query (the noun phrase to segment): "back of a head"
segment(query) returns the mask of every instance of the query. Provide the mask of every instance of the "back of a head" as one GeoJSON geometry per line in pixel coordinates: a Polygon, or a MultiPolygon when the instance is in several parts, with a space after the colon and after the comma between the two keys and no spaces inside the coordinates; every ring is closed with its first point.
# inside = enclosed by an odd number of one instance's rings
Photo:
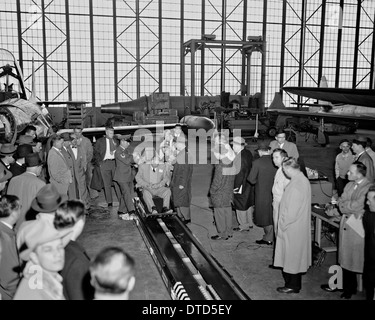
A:
{"type": "Polygon", "coordinates": [[[14,195],[5,195],[1,197],[0,202],[0,219],[3,218],[8,218],[14,210],[18,210],[20,207],[20,202],[18,197],[14,195]]]}
{"type": "Polygon", "coordinates": [[[62,203],[57,209],[55,215],[54,221],[54,225],[57,230],[69,228],[73,227],[79,219],[85,217],[85,207],[83,202],[79,200],[69,200],[62,203]]]}
{"type": "Polygon", "coordinates": [[[135,262],[133,258],[122,249],[117,247],[111,247],[103,249],[99,252],[91,263],[90,268],[91,282],[96,292],[96,297],[98,300],[99,296],[109,296],[113,297],[118,296],[127,299],[130,292],[134,288],[135,280],[135,262]]]}

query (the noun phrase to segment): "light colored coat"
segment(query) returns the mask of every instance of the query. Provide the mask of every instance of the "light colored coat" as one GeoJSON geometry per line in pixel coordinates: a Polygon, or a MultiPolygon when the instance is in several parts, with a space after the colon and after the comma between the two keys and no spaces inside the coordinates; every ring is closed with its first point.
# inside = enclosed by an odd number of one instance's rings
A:
{"type": "Polygon", "coordinates": [[[62,153],[58,152],[55,148],[51,148],[48,154],[47,162],[48,166],[48,170],[50,178],[50,183],[54,185],[57,189],[59,193],[63,195],[67,195],[69,185],[72,181],[72,173],[68,166],[64,157],[62,153]]]}
{"type": "Polygon", "coordinates": [[[30,210],[31,204],[34,199],[41,188],[47,184],[32,173],[26,172],[22,174],[11,179],[8,186],[7,194],[12,195],[16,195],[20,200],[21,208],[20,217],[17,222],[16,227],[17,231],[22,222],[25,221],[27,212],[30,210]]]}
{"type": "Polygon", "coordinates": [[[278,228],[275,253],[274,267],[282,267],[284,272],[294,274],[306,272],[312,262],[311,243],[311,187],[307,178],[301,172],[291,179],[284,192],[280,203],[278,228]]]}
{"type": "Polygon", "coordinates": [[[364,239],[353,229],[347,225],[347,221],[350,216],[355,213],[356,213],[361,220],[365,210],[364,208],[367,191],[372,184],[365,178],[354,190],[355,182],[351,181],[345,187],[342,196],[338,199],[338,203],[340,210],[343,215],[340,222],[339,237],[339,243],[338,260],[341,267],[350,271],[361,273],[363,272],[364,260],[364,239]]]}
{"type": "Polygon", "coordinates": [[[42,273],[39,279],[42,281],[42,285],[38,287],[33,288],[30,286],[30,282],[36,286],[36,280],[30,279],[31,277],[35,276],[35,269],[36,265],[29,261],[26,265],[23,273],[23,277],[18,287],[15,295],[13,300],[66,300],[63,294],[62,277],[58,273],[54,274],[48,272],[42,268],[38,268],[42,273]]]}

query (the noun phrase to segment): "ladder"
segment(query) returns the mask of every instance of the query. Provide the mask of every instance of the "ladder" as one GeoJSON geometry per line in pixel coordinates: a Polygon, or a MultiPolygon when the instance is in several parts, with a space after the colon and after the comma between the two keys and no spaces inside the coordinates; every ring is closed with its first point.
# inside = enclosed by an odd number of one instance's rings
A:
{"type": "Polygon", "coordinates": [[[66,106],[66,110],[67,122],[66,121],[67,128],[84,127],[85,127],[85,121],[87,117],[86,110],[86,102],[80,102],[76,101],[78,102],[67,102],[66,106]]]}

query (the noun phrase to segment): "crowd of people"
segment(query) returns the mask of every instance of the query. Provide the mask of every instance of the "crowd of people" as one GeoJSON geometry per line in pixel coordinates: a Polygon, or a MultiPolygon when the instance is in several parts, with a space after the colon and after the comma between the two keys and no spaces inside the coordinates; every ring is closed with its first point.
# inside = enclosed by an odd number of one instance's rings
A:
{"type": "MultiPolygon", "coordinates": [[[[173,129],[164,131],[160,143],[133,145],[131,135],[115,135],[114,127],[105,127],[105,135],[93,143],[82,135],[82,128],[75,128],[73,133],[59,133],[54,126],[47,141],[39,141],[34,127],[28,126],[15,144],[3,143],[0,148],[0,292],[2,299],[66,299],[75,300],[98,299],[127,299],[135,284],[134,259],[120,248],[105,248],[91,260],[84,249],[77,241],[84,228],[87,214],[93,200],[103,189],[105,200],[104,207],[116,207],[112,187],[118,200],[118,219],[130,220],[135,218],[134,196],[141,196],[148,214],[170,214],[174,211],[185,224],[191,223],[191,185],[196,154],[189,146],[188,140],[179,124],[173,129]]],[[[235,232],[249,232],[255,225],[264,229],[263,239],[255,240],[257,244],[273,247],[273,263],[268,267],[281,269],[285,285],[276,289],[281,293],[299,293],[302,287],[302,275],[306,273],[312,262],[311,233],[311,188],[302,159],[295,144],[286,140],[286,133],[281,129],[270,143],[259,142],[255,154],[249,150],[243,137],[236,136],[231,139],[223,133],[216,133],[211,139],[214,170],[209,192],[217,234],[210,236],[213,241],[229,240],[235,232]]],[[[357,274],[363,274],[367,298],[373,299],[375,283],[374,227],[375,219],[374,153],[371,148],[372,142],[369,138],[358,137],[352,141],[344,140],[339,143],[340,152],[335,159],[335,177],[338,197],[327,208],[336,210],[340,219],[339,263],[343,270],[343,298],[348,299],[357,292],[357,274]]],[[[341,290],[322,285],[323,290],[331,292],[341,290]]]]}

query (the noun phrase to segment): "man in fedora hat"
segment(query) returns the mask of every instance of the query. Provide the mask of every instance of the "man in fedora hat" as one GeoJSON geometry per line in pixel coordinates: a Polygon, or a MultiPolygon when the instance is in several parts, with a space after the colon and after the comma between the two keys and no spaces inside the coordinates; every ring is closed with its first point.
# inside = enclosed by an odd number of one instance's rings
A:
{"type": "Polygon", "coordinates": [[[17,149],[14,155],[15,161],[16,162],[11,163],[10,168],[11,173],[12,171],[13,177],[20,175],[26,171],[25,160],[25,156],[33,152],[32,146],[27,144],[22,144],[24,145],[18,145],[17,149]]]}
{"type": "Polygon", "coordinates": [[[63,146],[64,139],[59,135],[55,135],[51,140],[53,146],[48,153],[47,162],[48,171],[50,179],[50,183],[54,185],[60,194],[67,195],[69,186],[73,181],[73,173],[70,169],[63,154],[62,154],[61,150],[63,146]]]}
{"type": "Polygon", "coordinates": [[[20,252],[20,258],[27,263],[23,271],[23,277],[17,289],[14,300],[65,300],[63,293],[62,278],[59,273],[63,268],[65,261],[65,246],[69,243],[72,233],[72,229],[62,230],[57,230],[48,222],[44,220],[38,220],[30,223],[23,229],[26,248],[20,252]],[[35,277],[37,272],[38,277],[35,277]]]}
{"type": "MultiPolygon", "coordinates": [[[[41,188],[31,203],[31,208],[37,213],[36,220],[45,220],[52,225],[53,225],[54,216],[56,211],[60,204],[67,200],[67,196],[59,194],[55,186],[51,184],[47,184],[41,188]]],[[[18,248],[22,248],[25,243],[24,228],[29,224],[35,221],[35,220],[31,221],[24,221],[19,227],[17,235],[17,244],[18,248]]]]}
{"type": "Polygon", "coordinates": [[[26,170],[24,173],[13,178],[11,180],[8,187],[7,194],[17,195],[21,202],[21,214],[19,219],[16,225],[16,229],[18,229],[21,223],[27,219],[27,214],[30,209],[32,202],[38,193],[46,184],[46,183],[39,178],[42,168],[43,163],[40,159],[39,155],[35,153],[30,153],[25,156],[25,164],[26,170]]]}
{"type": "Polygon", "coordinates": [[[5,188],[10,178],[12,178],[12,173],[8,170],[1,164],[0,165],[0,192],[3,193],[3,191],[5,188]]]}
{"type": "Polygon", "coordinates": [[[253,226],[253,207],[254,203],[253,188],[247,180],[252,166],[253,156],[250,150],[244,148],[247,144],[243,138],[239,136],[235,136],[232,141],[233,149],[236,155],[234,162],[238,172],[235,177],[234,186],[234,193],[233,202],[239,226],[236,230],[241,231],[249,231],[253,226]]]}
{"type": "Polygon", "coordinates": [[[277,170],[272,161],[271,154],[271,149],[265,141],[258,142],[257,150],[261,158],[254,160],[250,173],[248,177],[249,182],[255,186],[255,200],[254,221],[256,225],[264,228],[264,235],[262,239],[256,241],[257,244],[261,244],[272,245],[274,237],[273,225],[272,190],[275,175],[277,170]]]}
{"type": "Polygon", "coordinates": [[[4,143],[6,144],[2,144],[0,148],[0,161],[9,171],[10,167],[10,166],[15,160],[13,157],[13,156],[16,151],[16,146],[15,148],[14,144],[8,143],[4,143]]]}
{"type": "Polygon", "coordinates": [[[131,215],[135,213],[134,205],[132,199],[134,191],[133,177],[132,172],[132,163],[134,163],[133,157],[128,148],[130,144],[131,140],[131,135],[118,135],[118,138],[121,144],[117,148],[115,154],[115,171],[113,179],[119,186],[121,191],[121,195],[118,212],[118,217],[125,220],[129,219],[131,215]]]}

